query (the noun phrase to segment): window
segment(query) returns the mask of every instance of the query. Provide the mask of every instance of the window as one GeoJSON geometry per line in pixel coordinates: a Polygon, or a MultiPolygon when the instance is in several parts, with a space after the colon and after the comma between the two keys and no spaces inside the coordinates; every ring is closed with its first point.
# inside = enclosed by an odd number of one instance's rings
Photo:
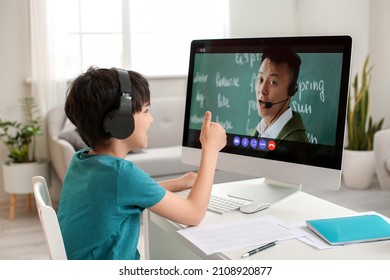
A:
{"type": "Polygon", "coordinates": [[[110,67],[115,66],[135,70],[149,76],[174,75],[186,75],[188,69],[190,40],[204,38],[221,38],[226,36],[226,30],[228,15],[228,0],[193,0],[189,1],[175,0],[73,0],[61,1],[48,1],[53,2],[57,51],[57,68],[66,78],[71,78],[93,65],[101,67],[110,67]]]}

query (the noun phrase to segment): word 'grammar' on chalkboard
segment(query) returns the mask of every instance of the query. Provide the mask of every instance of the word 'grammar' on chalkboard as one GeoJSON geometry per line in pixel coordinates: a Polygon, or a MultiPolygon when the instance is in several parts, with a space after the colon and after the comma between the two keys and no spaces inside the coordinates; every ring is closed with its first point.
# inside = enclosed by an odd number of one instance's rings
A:
{"type": "MultiPolygon", "coordinates": [[[[261,53],[208,53],[195,55],[195,66],[192,78],[193,82],[190,119],[190,129],[201,129],[204,113],[209,109],[213,114],[213,121],[218,122],[226,129],[227,133],[241,135],[251,135],[261,119],[258,113],[255,89],[261,57],[261,53]]],[[[342,53],[298,53],[301,59],[300,73],[298,79],[298,90],[291,100],[290,105],[292,110],[300,113],[307,131],[307,135],[310,142],[315,144],[334,145],[336,137],[342,65],[342,53]]]]}

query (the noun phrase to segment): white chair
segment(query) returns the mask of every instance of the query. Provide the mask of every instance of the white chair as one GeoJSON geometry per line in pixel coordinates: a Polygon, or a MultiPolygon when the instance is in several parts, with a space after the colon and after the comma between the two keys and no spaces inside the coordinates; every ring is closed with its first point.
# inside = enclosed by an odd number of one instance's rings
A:
{"type": "Polygon", "coordinates": [[[58,221],[57,215],[53,207],[45,178],[41,176],[33,176],[32,179],[33,189],[38,212],[45,238],[45,240],[49,250],[49,255],[51,260],[66,260],[67,257],[63,240],[58,221]]]}

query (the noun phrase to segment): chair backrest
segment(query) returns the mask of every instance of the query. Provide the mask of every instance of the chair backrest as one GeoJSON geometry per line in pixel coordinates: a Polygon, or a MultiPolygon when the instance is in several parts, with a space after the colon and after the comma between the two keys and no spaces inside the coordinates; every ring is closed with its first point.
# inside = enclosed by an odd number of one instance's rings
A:
{"type": "Polygon", "coordinates": [[[45,178],[41,176],[34,176],[32,179],[33,189],[38,212],[40,220],[43,230],[47,247],[48,245],[50,259],[55,260],[66,260],[67,257],[63,240],[58,221],[57,215],[53,207],[45,178]]]}

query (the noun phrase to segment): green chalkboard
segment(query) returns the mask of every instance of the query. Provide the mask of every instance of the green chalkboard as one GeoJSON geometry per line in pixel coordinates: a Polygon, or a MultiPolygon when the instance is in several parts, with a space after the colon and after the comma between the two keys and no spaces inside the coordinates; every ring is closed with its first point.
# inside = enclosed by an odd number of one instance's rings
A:
{"type": "MultiPolygon", "coordinates": [[[[261,53],[213,53],[209,54],[195,54],[190,117],[190,129],[201,129],[204,113],[209,109],[213,114],[213,120],[222,124],[228,133],[240,135],[251,135],[253,131],[261,119],[258,114],[256,104],[255,88],[258,71],[260,65],[261,53]]],[[[336,140],[336,132],[338,113],[342,66],[342,53],[298,53],[302,61],[298,81],[298,90],[291,100],[290,107],[301,114],[308,136],[309,142],[317,144],[334,145],[336,140]]]]}

